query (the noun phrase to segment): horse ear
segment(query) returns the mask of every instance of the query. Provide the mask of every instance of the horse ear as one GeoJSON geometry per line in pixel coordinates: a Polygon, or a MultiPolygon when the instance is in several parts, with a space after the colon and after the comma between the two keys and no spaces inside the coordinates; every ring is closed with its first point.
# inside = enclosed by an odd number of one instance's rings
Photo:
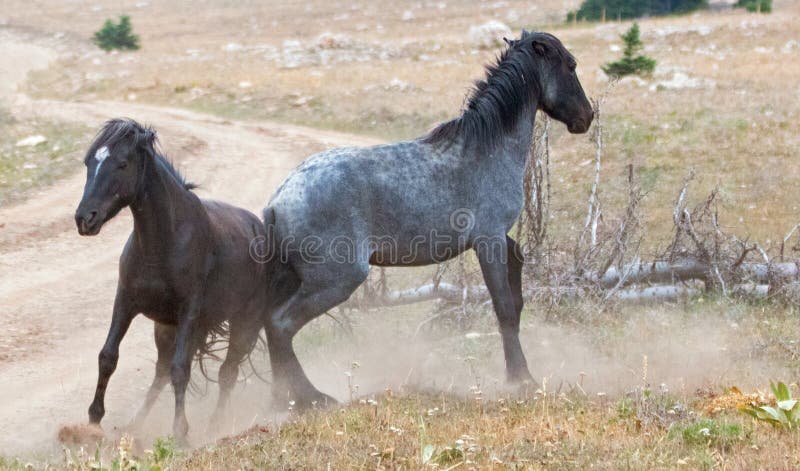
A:
{"type": "Polygon", "coordinates": [[[514,41],[509,39],[505,37],[502,37],[503,41],[509,46],[513,46],[514,41]]]}
{"type": "Polygon", "coordinates": [[[145,128],[143,136],[143,143],[145,147],[154,148],[157,137],[156,131],[154,129],[147,127],[149,128],[145,128]]]}
{"type": "Polygon", "coordinates": [[[532,46],[535,52],[540,55],[546,55],[547,51],[547,47],[543,42],[539,41],[532,41],[532,46]]]}

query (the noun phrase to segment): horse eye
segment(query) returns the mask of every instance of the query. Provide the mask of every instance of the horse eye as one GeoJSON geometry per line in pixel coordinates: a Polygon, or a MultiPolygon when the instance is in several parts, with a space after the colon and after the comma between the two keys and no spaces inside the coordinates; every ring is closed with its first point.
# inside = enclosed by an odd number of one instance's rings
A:
{"type": "Polygon", "coordinates": [[[122,161],[118,166],[119,169],[123,169],[127,168],[128,164],[127,161],[122,161]]]}

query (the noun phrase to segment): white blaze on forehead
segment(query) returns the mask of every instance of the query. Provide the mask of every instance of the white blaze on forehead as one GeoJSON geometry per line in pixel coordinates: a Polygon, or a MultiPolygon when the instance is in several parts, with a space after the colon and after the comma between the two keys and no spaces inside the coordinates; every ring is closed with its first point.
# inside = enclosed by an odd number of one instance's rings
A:
{"type": "Polygon", "coordinates": [[[104,146],[96,151],[94,158],[98,163],[95,172],[95,178],[99,171],[101,166],[104,161],[110,154],[108,147],[104,146]]]}

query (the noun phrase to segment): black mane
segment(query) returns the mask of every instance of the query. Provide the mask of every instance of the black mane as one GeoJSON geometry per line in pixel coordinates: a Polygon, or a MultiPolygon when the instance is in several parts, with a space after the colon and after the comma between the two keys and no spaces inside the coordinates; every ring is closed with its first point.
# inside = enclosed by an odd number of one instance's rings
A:
{"type": "Polygon", "coordinates": [[[540,85],[537,81],[536,69],[543,64],[542,53],[535,48],[534,43],[545,47],[541,49],[565,59],[574,60],[558,39],[548,33],[523,31],[519,40],[506,40],[508,46],[500,55],[494,63],[486,66],[486,79],[477,81],[468,97],[467,104],[461,116],[439,125],[421,140],[425,143],[451,145],[459,136],[463,136],[464,151],[473,151],[483,154],[492,152],[505,133],[511,131],[516,125],[521,111],[538,97],[540,85]]]}
{"type": "Polygon", "coordinates": [[[142,125],[130,118],[118,118],[107,121],[98,133],[87,154],[87,159],[94,155],[100,146],[106,146],[112,149],[115,144],[122,141],[129,141],[133,147],[141,146],[151,154],[159,165],[176,179],[185,189],[190,190],[197,188],[195,184],[186,181],[185,177],[176,169],[171,161],[160,152],[157,135],[152,127],[142,125]]]}

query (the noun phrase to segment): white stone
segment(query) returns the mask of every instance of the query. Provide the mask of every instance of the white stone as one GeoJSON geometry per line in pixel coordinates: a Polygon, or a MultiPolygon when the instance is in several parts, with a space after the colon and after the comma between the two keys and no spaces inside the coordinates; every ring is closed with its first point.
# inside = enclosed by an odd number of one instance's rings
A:
{"type": "Polygon", "coordinates": [[[792,39],[785,43],[783,47],[781,48],[781,52],[785,54],[791,53],[791,52],[800,48],[800,42],[797,41],[792,39]]]}
{"type": "Polygon", "coordinates": [[[16,142],[16,147],[31,147],[47,142],[47,140],[44,136],[40,135],[32,135],[27,137],[16,142]]]}
{"type": "Polygon", "coordinates": [[[471,45],[481,48],[491,48],[503,44],[503,37],[510,38],[514,35],[511,30],[506,24],[496,20],[491,20],[483,24],[470,27],[468,34],[468,39],[471,45]]]}

